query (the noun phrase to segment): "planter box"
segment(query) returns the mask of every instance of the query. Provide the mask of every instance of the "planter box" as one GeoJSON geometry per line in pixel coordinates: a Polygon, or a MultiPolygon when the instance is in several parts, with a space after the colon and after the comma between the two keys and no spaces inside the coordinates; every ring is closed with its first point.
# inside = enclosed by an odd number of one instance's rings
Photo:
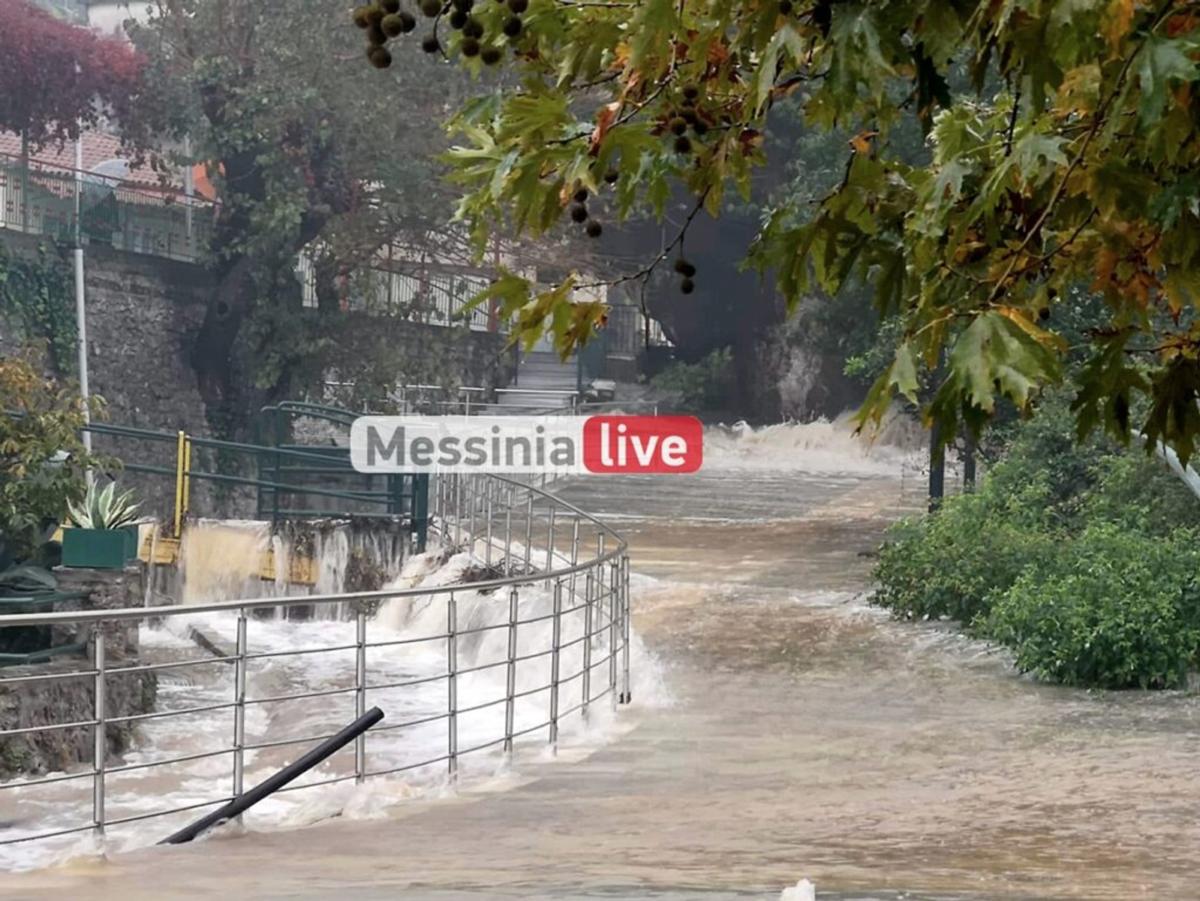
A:
{"type": "Polygon", "coordinates": [[[72,528],[64,528],[62,544],[62,566],[71,568],[123,569],[128,562],[137,556],[138,529],[136,525],[112,530],[72,528]]]}

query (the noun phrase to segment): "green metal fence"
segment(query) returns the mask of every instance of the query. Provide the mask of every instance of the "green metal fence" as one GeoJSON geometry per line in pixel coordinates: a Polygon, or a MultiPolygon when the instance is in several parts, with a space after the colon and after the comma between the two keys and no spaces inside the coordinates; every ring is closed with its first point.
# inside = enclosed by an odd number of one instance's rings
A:
{"type": "Polygon", "coordinates": [[[347,411],[304,404],[287,404],[265,409],[259,431],[266,443],[252,444],[96,422],[87,427],[92,434],[135,443],[139,459],[124,462],[126,471],[175,479],[174,532],[177,536],[190,507],[192,481],[245,488],[254,492],[257,518],[275,523],[290,519],[328,517],[398,518],[410,524],[417,549],[424,550],[428,528],[428,475],[407,474],[370,475],[357,472],[351,465],[348,445],[312,446],[287,443],[295,417],[312,415],[347,428],[354,415],[347,411]]]}

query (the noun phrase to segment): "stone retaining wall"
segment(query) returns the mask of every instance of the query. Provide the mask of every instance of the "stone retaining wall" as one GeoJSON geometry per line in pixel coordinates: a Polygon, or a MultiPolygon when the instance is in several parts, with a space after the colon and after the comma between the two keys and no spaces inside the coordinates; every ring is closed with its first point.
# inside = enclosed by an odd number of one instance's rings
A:
{"type": "MultiPolygon", "coordinates": [[[[93,720],[95,681],[93,674],[94,640],[89,637],[87,658],[63,658],[52,663],[0,669],[0,678],[80,673],[77,678],[59,678],[0,685],[0,731],[93,720]]],[[[85,726],[0,738],[0,779],[72,770],[93,763],[94,727],[85,726]]],[[[132,566],[123,572],[61,568],[56,572],[61,590],[89,592],[80,609],[115,609],[142,605],[140,569],[132,566]]],[[[106,716],[119,717],[153,712],[158,684],[153,672],[106,676],[106,716]]],[[[103,625],[107,667],[129,666],[139,661],[137,623],[103,625]]],[[[136,724],[125,723],[106,725],[108,755],[120,755],[130,748],[136,734],[136,724]]],[[[91,632],[90,626],[54,626],[53,644],[68,644],[91,632]]]]}

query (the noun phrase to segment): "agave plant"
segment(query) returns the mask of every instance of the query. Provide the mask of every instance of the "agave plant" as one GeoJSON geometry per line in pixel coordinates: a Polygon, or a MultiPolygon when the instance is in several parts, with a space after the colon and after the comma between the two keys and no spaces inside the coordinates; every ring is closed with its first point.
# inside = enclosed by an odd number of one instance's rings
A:
{"type": "Polygon", "coordinates": [[[119,495],[115,494],[116,482],[111,482],[99,489],[95,483],[89,485],[86,495],[79,504],[69,504],[69,516],[74,525],[81,528],[96,529],[115,529],[136,523],[139,505],[132,501],[133,491],[129,490],[119,495]]]}

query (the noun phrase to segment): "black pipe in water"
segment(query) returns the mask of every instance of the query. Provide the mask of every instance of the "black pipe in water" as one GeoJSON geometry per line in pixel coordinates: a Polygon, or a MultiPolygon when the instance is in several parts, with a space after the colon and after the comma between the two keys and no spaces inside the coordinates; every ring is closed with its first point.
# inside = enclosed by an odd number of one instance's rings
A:
{"type": "Polygon", "coordinates": [[[206,816],[162,840],[158,844],[176,844],[190,842],[207,830],[240,814],[317,765],[384,718],[384,712],[376,706],[362,716],[275,774],[206,816]]]}

